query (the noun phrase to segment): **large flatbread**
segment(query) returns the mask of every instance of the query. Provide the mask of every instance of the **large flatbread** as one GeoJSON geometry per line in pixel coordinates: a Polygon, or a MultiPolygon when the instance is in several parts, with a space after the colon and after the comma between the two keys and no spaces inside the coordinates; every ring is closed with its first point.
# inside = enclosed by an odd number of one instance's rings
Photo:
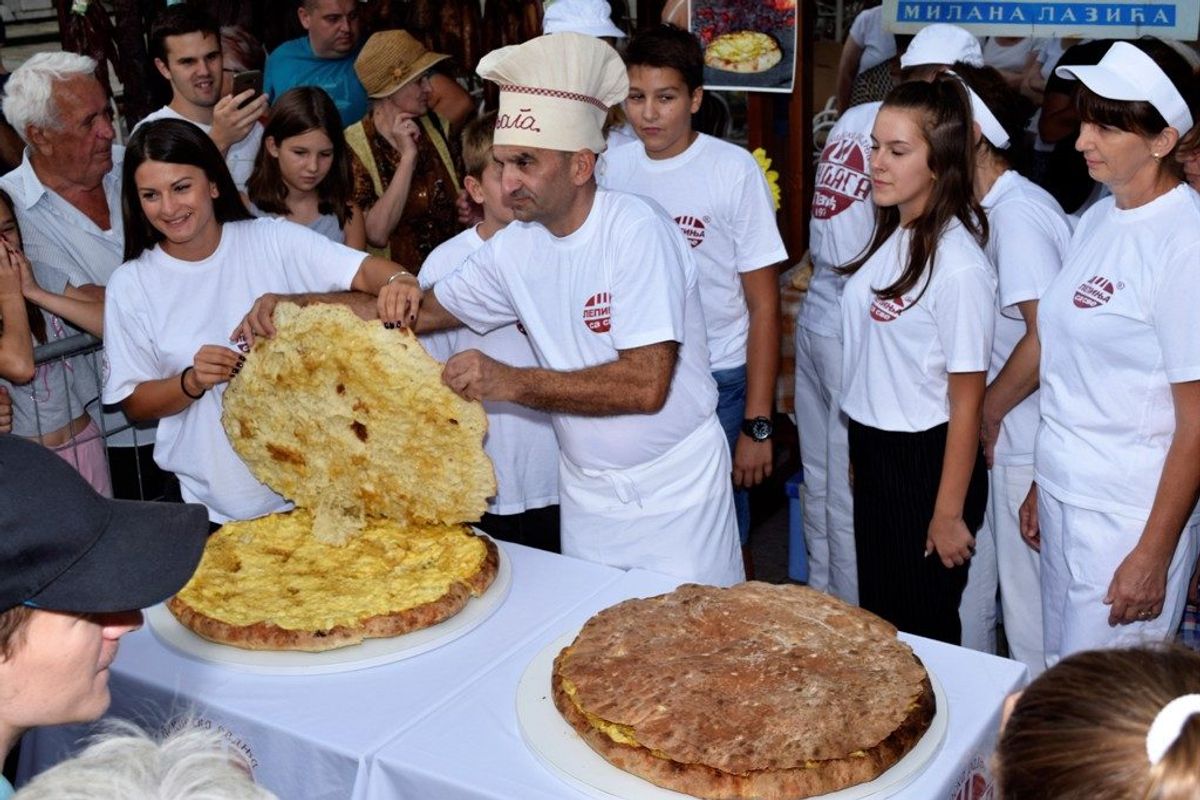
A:
{"type": "Polygon", "coordinates": [[[931,723],[936,707],[931,685],[924,667],[890,624],[870,613],[805,587],[748,582],[726,589],[688,584],[667,595],[624,602],[596,614],[555,661],[551,688],[556,707],[592,748],[617,766],[667,788],[705,798],[763,798],[767,800],[810,797],[874,779],[910,750],[931,723]]]}
{"type": "Polygon", "coordinates": [[[361,320],[343,305],[314,304],[304,307],[282,302],[275,311],[276,337],[257,340],[240,374],[232,380],[224,396],[223,424],[235,449],[258,478],[284,496],[313,513],[315,536],[338,543],[378,518],[417,524],[454,523],[479,520],[496,488],[491,463],[481,447],[487,424],[483,406],[459,398],[440,381],[442,365],[429,356],[410,332],[385,329],[380,323],[361,320]]]}
{"type": "Polygon", "coordinates": [[[198,569],[186,586],[166,606],[189,629],[210,640],[246,649],[320,651],[355,644],[366,638],[395,636],[434,625],[458,613],[473,596],[479,596],[492,584],[498,568],[498,550],[490,539],[476,535],[463,525],[407,527],[386,521],[371,522],[360,535],[339,546],[318,541],[311,536],[312,519],[306,511],[300,510],[244,522],[228,523],[210,538],[198,569]]]}

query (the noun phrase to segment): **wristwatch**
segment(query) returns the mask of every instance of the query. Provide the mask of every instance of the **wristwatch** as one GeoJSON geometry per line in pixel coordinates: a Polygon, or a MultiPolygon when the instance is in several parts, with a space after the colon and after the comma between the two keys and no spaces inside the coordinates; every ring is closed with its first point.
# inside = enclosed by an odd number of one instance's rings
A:
{"type": "Polygon", "coordinates": [[[761,442],[769,440],[773,434],[773,425],[770,419],[764,416],[760,416],[755,418],[743,420],[741,431],[756,442],[761,442]]]}

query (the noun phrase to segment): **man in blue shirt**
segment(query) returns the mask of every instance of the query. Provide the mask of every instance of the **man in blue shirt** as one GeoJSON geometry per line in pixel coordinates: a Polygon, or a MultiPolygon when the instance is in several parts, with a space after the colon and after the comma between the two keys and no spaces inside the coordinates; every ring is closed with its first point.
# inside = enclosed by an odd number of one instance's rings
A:
{"type": "Polygon", "coordinates": [[[361,47],[361,25],[357,0],[304,0],[298,11],[300,22],[307,32],[307,36],[284,42],[268,56],[264,77],[264,90],[273,102],[283,93],[296,86],[316,86],[328,93],[338,108],[343,126],[353,124],[365,115],[367,108],[367,96],[354,71],[354,61],[361,47]]]}

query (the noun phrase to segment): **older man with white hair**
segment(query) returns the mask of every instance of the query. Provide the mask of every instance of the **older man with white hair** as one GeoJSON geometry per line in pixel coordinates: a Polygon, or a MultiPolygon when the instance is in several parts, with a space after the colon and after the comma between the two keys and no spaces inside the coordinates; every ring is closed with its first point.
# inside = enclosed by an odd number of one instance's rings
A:
{"type": "MultiPolygon", "coordinates": [[[[39,283],[50,292],[101,300],[109,278],[124,259],[120,168],[124,150],[114,144],[115,134],[111,105],[104,89],[95,77],[96,63],[92,58],[68,52],[37,53],[12,73],[5,87],[3,115],[26,143],[22,164],[0,178],[0,187],[11,196],[22,232],[25,253],[33,264],[39,283]]],[[[129,429],[110,438],[110,461],[115,496],[138,500],[142,485],[156,495],[163,476],[152,461],[153,429],[129,429]]],[[[106,416],[105,427],[109,430],[125,427],[127,420],[118,412],[106,416]]],[[[89,379],[93,370],[80,363],[77,368],[89,379]]],[[[99,396],[98,384],[92,396],[99,396]]]]}
{"type": "Polygon", "coordinates": [[[558,33],[494,51],[481,60],[478,74],[500,85],[500,102],[493,155],[501,166],[503,198],[517,220],[497,234],[424,297],[417,323],[419,331],[466,325],[479,333],[517,322],[527,334],[540,366],[531,368],[510,367],[473,350],[457,354],[447,362],[442,380],[467,399],[508,401],[549,412],[559,440],[563,554],[623,567],[643,567],[698,582],[727,585],[744,579],[731,490],[729,451],[715,413],[717,390],[711,375],[696,270],[686,241],[662,208],[641,197],[598,189],[594,177],[596,156],[606,148],[601,129],[608,108],[628,94],[626,70],[615,50],[598,39],[574,33],[558,33]]]}

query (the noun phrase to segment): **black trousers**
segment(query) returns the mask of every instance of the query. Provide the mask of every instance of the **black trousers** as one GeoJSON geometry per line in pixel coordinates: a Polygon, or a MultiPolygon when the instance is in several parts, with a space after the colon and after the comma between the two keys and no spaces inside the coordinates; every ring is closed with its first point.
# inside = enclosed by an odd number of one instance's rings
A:
{"type": "MultiPolygon", "coordinates": [[[[858,572],[860,605],[886,619],[902,631],[955,644],[961,644],[961,625],[957,609],[967,580],[970,563],[947,569],[936,554],[924,555],[925,544],[936,501],[949,425],[945,424],[917,433],[883,431],[849,420],[849,447],[853,476],[854,521],[858,572]]],[[[973,535],[982,524],[987,500],[987,469],[981,450],[977,455],[963,509],[963,519],[973,535]]]]}
{"type": "Polygon", "coordinates": [[[497,515],[486,512],[476,526],[494,538],[509,542],[520,544],[555,553],[561,553],[560,538],[560,508],[558,504],[509,515],[497,515]]]}

